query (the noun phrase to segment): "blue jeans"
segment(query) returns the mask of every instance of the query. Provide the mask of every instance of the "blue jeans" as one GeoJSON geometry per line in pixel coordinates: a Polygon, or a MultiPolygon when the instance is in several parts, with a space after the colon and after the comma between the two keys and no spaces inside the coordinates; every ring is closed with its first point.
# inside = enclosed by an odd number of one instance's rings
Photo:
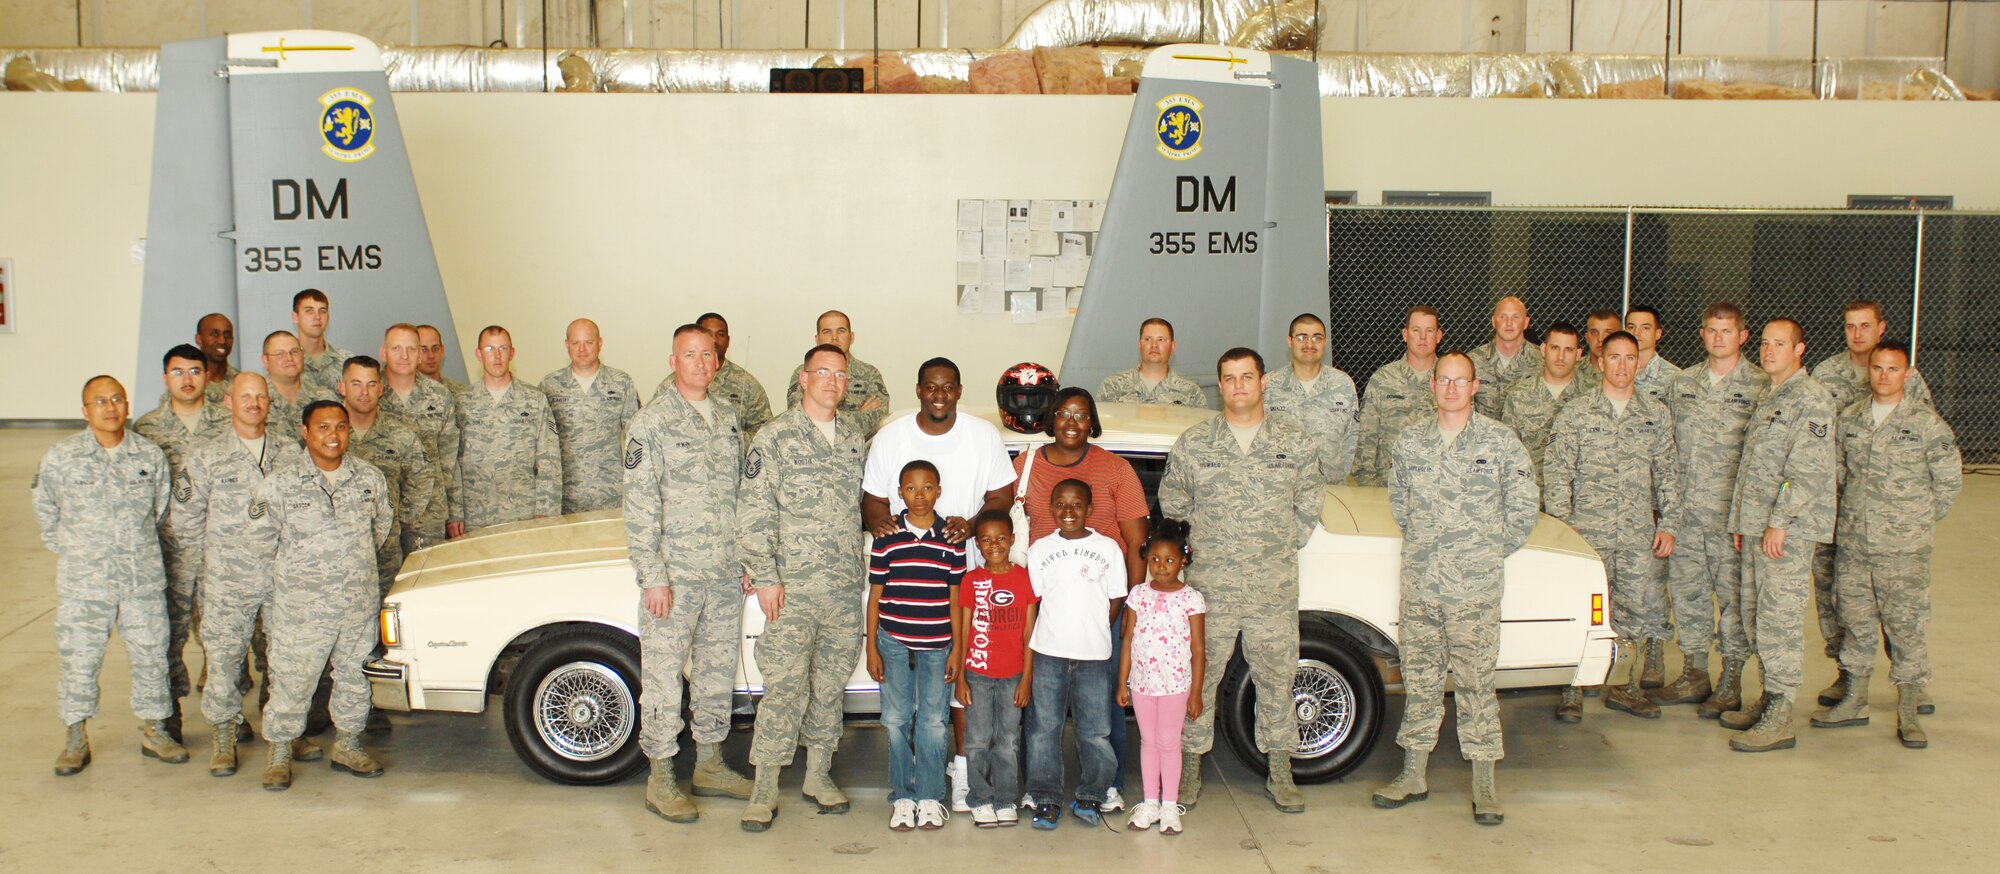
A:
{"type": "MultiPolygon", "coordinates": [[[[1114,766],[1108,788],[1122,789],[1127,748],[1127,724],[1125,708],[1117,704],[1116,694],[1109,694],[1107,699],[1109,726],[1108,739],[1114,754],[1114,766]]],[[[1122,623],[1124,613],[1122,609],[1111,625],[1112,652],[1108,662],[1114,685],[1122,647],[1122,623]]]]}
{"type": "Polygon", "coordinates": [[[944,800],[946,737],[950,690],[944,679],[948,650],[911,650],[884,631],[877,630],[876,645],[884,666],[881,687],[882,724],[888,735],[890,776],[889,800],[944,800]]]}
{"type": "Polygon", "coordinates": [[[1117,766],[1109,738],[1109,708],[1104,702],[1111,697],[1112,672],[1110,660],[1077,660],[1039,654],[1035,654],[1028,738],[1028,790],[1038,803],[1053,803],[1063,795],[1064,774],[1062,739],[1065,711],[1073,722],[1082,776],[1075,797],[1080,800],[1103,802],[1117,766]]]}
{"type": "Polygon", "coordinates": [[[1021,736],[1022,708],[1014,707],[1014,695],[1020,677],[994,678],[968,671],[967,678],[972,703],[965,708],[966,723],[964,745],[968,763],[968,804],[976,808],[982,805],[1010,807],[1017,801],[1020,791],[1019,747],[1021,736]]]}

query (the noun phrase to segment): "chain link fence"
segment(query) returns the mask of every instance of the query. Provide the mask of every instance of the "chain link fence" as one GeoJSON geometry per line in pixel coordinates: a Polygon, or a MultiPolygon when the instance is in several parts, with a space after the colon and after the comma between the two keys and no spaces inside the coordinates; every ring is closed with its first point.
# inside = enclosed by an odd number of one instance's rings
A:
{"type": "Polygon", "coordinates": [[[1698,333],[1700,312],[1717,299],[1742,305],[1755,332],[1770,317],[1791,316],[1807,330],[1807,367],[1845,350],[1842,305],[1860,297],[1880,302],[1892,337],[1912,341],[1941,413],[1956,430],[1968,464],[2000,464],[2000,385],[1993,362],[2000,353],[2000,215],[1948,212],[1333,207],[1329,207],[1330,356],[1362,386],[1376,368],[1402,355],[1400,331],[1407,308],[1423,302],[1439,309],[1446,350],[1468,350],[1490,340],[1492,304],[1509,295],[1523,297],[1531,315],[1530,339],[1558,320],[1582,327],[1588,311],[1646,305],[1660,310],[1665,330],[1658,353],[1682,367],[1704,360],[1698,333]]]}

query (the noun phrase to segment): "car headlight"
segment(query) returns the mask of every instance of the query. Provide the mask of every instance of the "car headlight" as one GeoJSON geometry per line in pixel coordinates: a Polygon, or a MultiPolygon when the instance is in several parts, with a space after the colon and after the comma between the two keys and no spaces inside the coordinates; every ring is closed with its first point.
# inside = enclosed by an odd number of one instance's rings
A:
{"type": "Polygon", "coordinates": [[[400,645],[401,630],[400,625],[400,605],[391,603],[384,606],[379,613],[379,631],[381,644],[385,647],[396,647],[400,645]]]}

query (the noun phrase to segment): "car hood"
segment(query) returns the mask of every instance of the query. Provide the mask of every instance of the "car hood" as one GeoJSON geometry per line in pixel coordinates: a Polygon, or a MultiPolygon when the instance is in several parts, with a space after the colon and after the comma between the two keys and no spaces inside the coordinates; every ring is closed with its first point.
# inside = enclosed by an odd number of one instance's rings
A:
{"type": "Polygon", "coordinates": [[[627,546],[622,513],[618,509],[518,522],[480,529],[464,537],[420,550],[409,557],[397,577],[395,588],[403,590],[449,584],[488,576],[511,575],[600,563],[626,563],[627,546]]]}
{"type": "MultiPolygon", "coordinates": [[[[1341,485],[1328,488],[1321,516],[1321,524],[1329,533],[1400,538],[1401,532],[1390,511],[1387,488],[1381,487],[1341,485]]],[[[1565,553],[1595,559],[1599,557],[1583,538],[1567,525],[1548,515],[1542,513],[1527,547],[1543,551],[1565,553]]]]}

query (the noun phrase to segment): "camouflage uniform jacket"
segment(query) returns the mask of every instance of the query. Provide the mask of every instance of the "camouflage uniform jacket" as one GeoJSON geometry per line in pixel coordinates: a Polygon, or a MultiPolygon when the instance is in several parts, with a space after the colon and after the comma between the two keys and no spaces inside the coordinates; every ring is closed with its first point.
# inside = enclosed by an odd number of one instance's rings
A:
{"type": "MultiPolygon", "coordinates": [[[[1856,368],[1845,349],[1810,369],[1812,376],[1829,390],[1836,412],[1845,411],[1849,405],[1862,400],[1872,400],[1870,376],[1866,368],[1856,368]]],[[[1905,386],[1905,398],[1927,405],[1934,405],[1932,394],[1920,372],[1910,369],[1905,386]]]]}
{"type": "Polygon", "coordinates": [[[45,453],[32,484],[34,510],[43,545],[58,556],[56,580],[57,595],[105,600],[163,590],[166,583],[159,531],[169,500],[169,466],[161,448],[129,430],[115,455],[107,454],[89,430],[64,439],[45,453]]]}
{"type": "Polygon", "coordinates": [[[178,538],[201,563],[196,576],[203,581],[219,579],[269,590],[273,571],[270,552],[258,549],[249,535],[251,526],[248,514],[257,487],[273,472],[307,462],[304,450],[271,434],[267,429],[262,457],[254,456],[232,430],[199,448],[189,461],[187,489],[174,491],[173,523],[178,538]]]}
{"type": "Polygon", "coordinates": [[[757,586],[783,583],[791,593],[849,594],[859,598],[867,580],[866,547],[860,515],[861,481],[868,443],[846,420],[837,420],[835,438],[831,446],[802,408],[794,407],[774,418],[755,436],[743,465],[743,492],[738,512],[737,547],[743,566],[757,586]]]}
{"type": "Polygon", "coordinates": [[[339,402],[339,397],[331,390],[301,381],[296,401],[287,401],[274,386],[270,386],[270,407],[267,417],[267,433],[283,441],[302,448],[304,431],[302,417],[304,409],[312,403],[323,400],[339,402]]]}
{"type": "Polygon", "coordinates": [[[1962,461],[1952,430],[1928,404],[1905,397],[1877,427],[1872,420],[1872,394],[1851,405],[1840,417],[1838,447],[1842,476],[1837,512],[1836,536],[1844,548],[1856,548],[1872,554],[1916,554],[1930,551],[1936,522],[1946,515],[1962,488],[1962,461]]]}
{"type": "Polygon", "coordinates": [[[1544,504],[1549,514],[1570,524],[1595,547],[1651,551],[1655,533],[1674,534],[1678,518],[1678,466],[1669,412],[1664,403],[1636,390],[1619,416],[1601,386],[1563,406],[1553,426],[1542,467],[1544,504]]]}
{"type": "Polygon", "coordinates": [[[436,466],[432,464],[422,440],[411,427],[392,415],[382,415],[379,409],[376,421],[366,432],[354,431],[348,449],[350,457],[358,458],[372,464],[385,478],[394,516],[393,530],[399,533],[403,528],[420,529],[425,521],[438,517],[432,506],[440,491],[436,466]]]}
{"type": "Polygon", "coordinates": [[[1352,379],[1345,372],[1325,365],[1310,388],[1298,379],[1292,368],[1287,366],[1270,375],[1264,397],[1267,410],[1289,414],[1305,426],[1317,445],[1322,481],[1331,486],[1344,483],[1352,469],[1357,442],[1359,403],[1352,379]]]}
{"type": "Polygon", "coordinates": [[[1522,348],[1511,362],[1502,363],[1494,342],[1489,341],[1468,353],[1475,366],[1475,375],[1481,380],[1481,386],[1474,399],[1475,411],[1496,420],[1502,418],[1505,395],[1512,387],[1526,380],[1540,376],[1544,369],[1544,360],[1539,347],[1524,340],[1522,348]]]}
{"type": "MultiPolygon", "coordinates": [[[[220,436],[231,432],[230,412],[219,403],[204,403],[195,432],[191,433],[169,405],[163,404],[133,422],[131,430],[157,446],[165,455],[169,463],[172,491],[179,492],[186,490],[186,466],[196,449],[220,436]]],[[[163,524],[161,531],[169,559],[177,561],[192,561],[194,557],[182,548],[171,525],[163,524]]],[[[176,509],[175,504],[169,504],[166,515],[170,519],[176,509]]]]}
{"type": "Polygon", "coordinates": [[[1761,396],[1744,437],[1742,457],[1731,507],[1729,530],[1737,534],[1762,536],[1767,528],[1785,529],[1793,541],[1830,542],[1834,531],[1837,470],[1833,434],[1835,424],[1826,389],[1801,369],[1780,385],[1769,386],[1761,396]]]}
{"type": "Polygon", "coordinates": [[[560,439],[563,470],[563,512],[586,512],[617,507],[622,500],[623,469],[621,465],[624,429],[640,408],[639,396],[632,378],[623,371],[601,364],[587,391],[567,366],[550,373],[541,380],[541,389],[548,398],[560,439]]]}
{"type": "MultiPolygon", "coordinates": [[[[709,387],[710,394],[727,400],[738,413],[740,425],[748,436],[753,436],[761,426],[772,418],[773,414],[768,396],[758,380],[744,368],[730,360],[725,360],[713,377],[709,387]]],[[[672,387],[674,379],[670,373],[656,388],[652,397],[656,400],[672,387]]]]}
{"type": "MultiPolygon", "coordinates": [[[[872,437],[889,414],[889,394],[884,378],[878,369],[850,355],[847,366],[849,379],[847,392],[839,406],[838,415],[850,419],[864,437],[872,437]],[[871,398],[879,398],[882,402],[882,408],[865,413],[859,412],[859,407],[871,398]]],[[[787,391],[787,409],[799,407],[803,395],[799,385],[799,377],[803,370],[803,362],[792,371],[787,391]]],[[[711,397],[717,396],[715,386],[711,384],[711,397]]]]}
{"type": "Polygon", "coordinates": [[[1113,403],[1120,402],[1163,405],[1175,405],[1202,408],[1208,407],[1208,398],[1200,385],[1172,370],[1157,385],[1149,387],[1140,374],[1140,368],[1135,368],[1110,374],[1102,382],[1096,398],[1102,402],[1113,403]]]}
{"type": "Polygon", "coordinates": [[[1405,430],[1389,448],[1388,485],[1391,512],[1403,534],[1401,580],[1406,599],[1412,590],[1450,603],[1497,598],[1503,590],[1503,561],[1527,543],[1540,517],[1530,458],[1514,432],[1495,421],[1474,413],[1457,439],[1447,446],[1434,416],[1405,430]]]}
{"type": "Polygon", "coordinates": [[[288,609],[332,621],[375,612],[381,603],[376,554],[391,538],[395,520],[387,484],[381,472],[365,461],[351,456],[344,458],[339,470],[329,475],[308,459],[275,471],[259,484],[246,516],[252,524],[246,540],[274,558],[274,596],[281,611],[288,609]]]}
{"type": "Polygon", "coordinates": [[[1540,481],[1544,455],[1557,414],[1565,401],[1572,400],[1594,387],[1574,377],[1559,396],[1552,391],[1540,373],[1531,378],[1515,382],[1503,396],[1500,421],[1515,431],[1527,450],[1540,481]]]}
{"type": "Polygon", "coordinates": [[[1173,445],[1158,493],[1163,513],[1192,523],[1190,550],[1202,558],[1190,566],[1189,579],[1214,606],[1296,609],[1299,588],[1298,555],[1318,523],[1325,492],[1313,439],[1296,419],[1283,413],[1268,411],[1246,455],[1223,417],[1218,415],[1184,431],[1173,445]]]}
{"type": "Polygon", "coordinates": [[[442,538],[445,523],[452,518],[462,518],[462,500],[458,492],[457,464],[460,447],[460,434],[456,414],[456,400],[451,390],[441,383],[419,373],[407,397],[385,387],[379,402],[381,410],[399,419],[417,433],[435,470],[438,490],[431,500],[430,513],[417,528],[429,538],[442,538]]]}
{"type": "Polygon", "coordinates": [[[456,414],[461,437],[457,469],[461,506],[454,508],[453,519],[474,528],[543,516],[560,516],[562,473],[559,439],[546,397],[537,389],[516,378],[497,401],[482,383],[458,395],[456,414]]]}
{"type": "Polygon", "coordinates": [[[1653,358],[1636,374],[1635,385],[1638,392],[1664,404],[1667,400],[1671,385],[1682,370],[1656,353],[1653,358]]]}
{"type": "Polygon", "coordinates": [[[1357,483],[1365,485],[1382,485],[1385,481],[1389,449],[1405,428],[1437,410],[1430,385],[1431,371],[1415,371],[1405,358],[1399,358],[1378,368],[1370,378],[1363,396],[1354,473],[1357,483]]]}
{"type": "Polygon", "coordinates": [[[306,355],[301,376],[302,382],[316,387],[325,392],[337,395],[337,389],[346,360],[354,355],[354,353],[327,343],[325,351],[317,355],[306,355]]]}
{"type": "Polygon", "coordinates": [[[629,556],[641,588],[658,588],[672,583],[738,579],[741,570],[736,551],[739,492],[744,460],[744,439],[729,403],[711,395],[712,424],[675,390],[657,397],[628,424],[624,455],[624,519],[629,556]]]}
{"type": "Polygon", "coordinates": [[[1697,531],[1720,532],[1727,527],[1742,455],[1744,436],[1758,397],[1769,387],[1769,376],[1747,357],[1740,358],[1733,370],[1718,383],[1711,384],[1706,362],[1683,370],[1675,379],[1668,394],[1668,406],[1672,410],[1681,490],[1681,517],[1674,531],[1684,536],[1697,531]]]}

